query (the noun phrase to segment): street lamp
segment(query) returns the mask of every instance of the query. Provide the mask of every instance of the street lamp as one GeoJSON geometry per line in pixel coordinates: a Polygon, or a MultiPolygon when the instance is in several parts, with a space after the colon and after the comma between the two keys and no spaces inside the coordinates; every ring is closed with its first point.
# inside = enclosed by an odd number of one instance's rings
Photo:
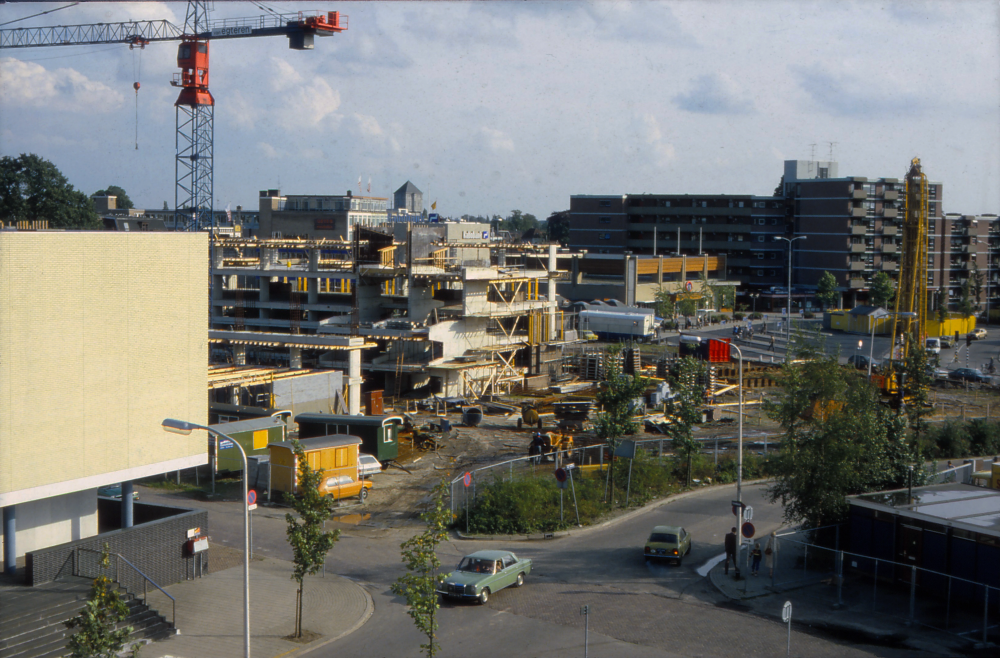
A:
{"type": "Polygon", "coordinates": [[[167,418],[161,423],[162,427],[169,432],[187,435],[194,430],[205,430],[219,439],[216,445],[217,449],[223,449],[222,442],[228,440],[231,444],[224,448],[235,447],[239,449],[244,466],[243,473],[244,559],[244,654],[245,658],[250,658],[250,625],[249,602],[249,521],[247,473],[247,456],[242,446],[233,438],[206,426],[179,420],[167,418]]]}
{"type": "Polygon", "coordinates": [[[738,355],[738,394],[739,398],[738,411],[738,453],[737,476],[737,502],[739,503],[737,512],[738,520],[737,528],[738,530],[737,539],[738,543],[736,559],[738,571],[739,547],[742,543],[743,508],[742,501],[742,473],[743,451],[743,417],[744,413],[743,404],[743,359],[741,350],[737,345],[730,343],[730,347],[736,350],[738,355]]]}
{"type": "Polygon", "coordinates": [[[788,359],[788,355],[790,347],[791,304],[792,247],[792,243],[797,240],[806,239],[808,236],[800,236],[792,238],[787,238],[779,236],[775,236],[775,241],[786,241],[788,244],[788,278],[787,301],[787,318],[786,339],[786,362],[788,359]]]}
{"type": "Polygon", "coordinates": [[[759,293],[750,293],[749,296],[752,300],[752,313],[751,317],[755,316],[755,311],[756,299],[760,296],[759,293]]]}

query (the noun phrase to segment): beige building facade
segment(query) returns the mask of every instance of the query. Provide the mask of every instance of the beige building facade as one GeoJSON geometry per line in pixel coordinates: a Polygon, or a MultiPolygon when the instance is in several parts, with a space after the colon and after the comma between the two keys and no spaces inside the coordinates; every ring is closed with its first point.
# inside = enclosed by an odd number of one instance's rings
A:
{"type": "Polygon", "coordinates": [[[204,233],[35,232],[0,232],[0,508],[4,508],[4,534],[7,538],[14,518],[16,554],[96,534],[96,488],[207,463],[206,437],[203,432],[185,436],[165,433],[160,424],[168,416],[207,425],[208,236],[204,233]]]}

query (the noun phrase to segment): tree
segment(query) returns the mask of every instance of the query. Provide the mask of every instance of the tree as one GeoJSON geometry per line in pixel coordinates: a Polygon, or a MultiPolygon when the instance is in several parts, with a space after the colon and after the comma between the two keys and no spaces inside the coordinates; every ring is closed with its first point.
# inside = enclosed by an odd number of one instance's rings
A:
{"type": "MultiPolygon", "coordinates": [[[[107,576],[101,574],[93,582],[90,598],[79,615],[65,623],[69,629],[79,629],[69,640],[68,647],[73,658],[113,658],[122,651],[133,630],[132,626],[117,627],[128,615],[128,606],[121,597],[117,588],[107,576]]],[[[101,553],[100,564],[102,571],[109,569],[110,564],[108,547],[106,543],[101,553]]]]}
{"type": "Polygon", "coordinates": [[[510,216],[503,220],[501,224],[501,229],[506,230],[516,235],[520,235],[532,229],[538,229],[538,222],[536,217],[531,214],[525,214],[516,209],[511,211],[510,216]]]}
{"type": "Polygon", "coordinates": [[[676,307],[673,297],[669,291],[660,286],[654,294],[655,311],[657,316],[663,318],[672,318],[674,314],[676,307]]]}
{"type": "Polygon", "coordinates": [[[570,210],[563,210],[565,211],[555,212],[550,215],[546,221],[548,237],[551,241],[558,242],[565,244],[569,238],[570,218],[570,210]]]}
{"type": "Polygon", "coordinates": [[[50,228],[71,229],[97,229],[101,227],[100,219],[89,197],[74,188],[53,163],[33,154],[22,154],[17,158],[6,156],[0,159],[0,221],[13,222],[24,220],[48,220],[50,228]]]}
{"type": "Polygon", "coordinates": [[[690,298],[684,298],[677,305],[678,312],[683,316],[693,316],[696,312],[696,305],[694,300],[690,298]]]}
{"type": "MultiPolygon", "coordinates": [[[[620,444],[622,436],[635,433],[639,427],[634,418],[633,401],[644,394],[649,380],[636,375],[628,375],[623,372],[620,357],[622,349],[616,345],[605,350],[605,379],[595,398],[603,410],[595,420],[594,427],[597,438],[605,442],[613,455],[620,444]]],[[[609,472],[613,502],[614,494],[614,469],[610,467],[609,472]]]]}
{"type": "Polygon", "coordinates": [[[907,338],[908,344],[912,346],[908,352],[901,371],[905,374],[905,383],[903,388],[908,397],[906,401],[906,413],[916,449],[921,450],[927,426],[924,417],[934,412],[928,402],[928,392],[933,379],[929,371],[929,361],[930,353],[922,347],[918,336],[912,332],[907,338]]]}
{"type": "Polygon", "coordinates": [[[323,478],[322,472],[313,470],[299,441],[293,440],[293,450],[298,462],[298,497],[286,492],[285,501],[298,513],[298,518],[290,513],[286,514],[286,535],[293,551],[293,578],[298,584],[294,637],[302,637],[303,584],[305,576],[318,573],[325,563],[327,554],[339,538],[340,530],[323,531],[323,523],[331,516],[333,501],[320,493],[319,486],[323,478]]]}
{"type": "Polygon", "coordinates": [[[115,185],[110,185],[105,189],[95,192],[92,196],[116,196],[116,207],[119,209],[130,209],[134,208],[134,204],[128,196],[124,189],[115,185]]]}
{"type": "Polygon", "coordinates": [[[964,318],[974,314],[974,310],[972,302],[973,286],[971,279],[967,278],[961,283],[960,296],[958,306],[958,311],[964,318]]]}
{"type": "Polygon", "coordinates": [[[685,357],[679,361],[676,371],[670,376],[671,392],[673,396],[666,403],[666,414],[671,417],[671,422],[667,427],[667,434],[672,438],[672,445],[676,453],[686,461],[686,486],[691,487],[693,456],[699,452],[701,444],[693,438],[693,428],[701,419],[701,405],[703,401],[703,380],[706,373],[705,365],[702,361],[689,357],[685,357]]]}
{"type": "Polygon", "coordinates": [[[887,308],[893,300],[895,296],[895,282],[889,275],[884,272],[877,272],[873,278],[870,286],[869,297],[872,306],[887,308]]]}
{"type": "Polygon", "coordinates": [[[835,307],[840,299],[840,293],[837,289],[837,282],[835,276],[828,271],[824,271],[818,282],[816,297],[824,308],[829,307],[835,307]]]}
{"type": "Polygon", "coordinates": [[[944,291],[943,290],[939,290],[934,293],[936,301],[936,317],[938,321],[942,323],[948,319],[948,313],[947,304],[944,291]]]}
{"type": "Polygon", "coordinates": [[[776,187],[773,193],[773,197],[784,197],[784,185],[785,181],[784,176],[782,173],[779,183],[776,187]]]}
{"type": "MultiPolygon", "coordinates": [[[[809,346],[800,349],[798,356],[807,358],[785,364],[780,379],[783,388],[776,400],[768,402],[765,408],[769,416],[781,425],[783,433],[778,452],[771,465],[774,480],[767,493],[772,502],[781,501],[785,508],[785,521],[813,528],[843,521],[849,509],[844,496],[907,486],[910,465],[918,461],[916,451],[906,438],[904,417],[881,404],[879,392],[860,372],[838,366],[836,356],[828,356],[809,346]]],[[[914,484],[922,483],[922,471],[914,473],[914,484]]]]}
{"type": "Polygon", "coordinates": [[[972,268],[969,281],[970,281],[972,297],[975,299],[976,308],[980,308],[984,279],[984,274],[979,270],[978,265],[974,260],[972,263],[972,268]]]}
{"type": "Polygon", "coordinates": [[[427,527],[425,531],[401,543],[402,560],[406,565],[408,572],[391,585],[391,592],[406,599],[409,614],[418,630],[427,637],[427,643],[421,645],[421,649],[431,658],[437,653],[438,647],[435,642],[438,625],[436,613],[439,607],[437,590],[444,577],[438,573],[440,562],[436,554],[436,546],[447,538],[447,528],[451,520],[451,512],[444,502],[449,490],[448,482],[443,480],[432,490],[432,508],[421,516],[427,527]]]}
{"type": "Polygon", "coordinates": [[[163,205],[163,210],[169,210],[168,202],[164,200],[163,205]]]}

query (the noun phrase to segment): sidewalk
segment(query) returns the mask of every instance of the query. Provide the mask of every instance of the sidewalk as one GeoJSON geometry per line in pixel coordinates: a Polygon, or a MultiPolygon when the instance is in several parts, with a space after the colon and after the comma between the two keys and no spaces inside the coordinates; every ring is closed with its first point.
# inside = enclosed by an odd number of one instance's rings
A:
{"type": "MultiPolygon", "coordinates": [[[[282,639],[293,632],[297,583],[291,578],[292,563],[267,558],[250,562],[250,588],[251,654],[256,658],[271,658],[295,655],[321,646],[356,630],[368,620],[374,610],[371,596],[361,586],[345,578],[331,574],[307,577],[305,581],[303,630],[317,633],[320,637],[308,644],[301,644],[282,639]]],[[[177,627],[181,633],[166,640],[147,645],[141,652],[142,658],[222,658],[243,656],[243,570],[241,565],[194,580],[182,582],[165,588],[176,600],[177,627]]],[[[158,592],[150,597],[150,604],[169,620],[171,615],[170,600],[158,592]]]]}

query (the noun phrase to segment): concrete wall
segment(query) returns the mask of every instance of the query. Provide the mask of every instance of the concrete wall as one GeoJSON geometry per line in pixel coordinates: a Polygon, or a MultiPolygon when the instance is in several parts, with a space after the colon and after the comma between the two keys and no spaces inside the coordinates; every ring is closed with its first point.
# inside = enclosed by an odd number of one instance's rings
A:
{"type": "MultiPolygon", "coordinates": [[[[17,506],[16,533],[16,553],[18,558],[31,551],[58,544],[83,539],[96,535],[98,531],[97,502],[96,488],[85,491],[28,502],[17,506]]],[[[3,536],[0,532],[0,554],[2,554],[3,536]]]]}
{"type": "MultiPolygon", "coordinates": [[[[0,232],[0,430],[0,508],[207,463],[205,434],[185,436],[165,433],[160,422],[169,416],[203,424],[207,422],[207,233],[0,232]]],[[[19,525],[28,522],[28,514],[17,513],[19,525]]]]}
{"type": "Polygon", "coordinates": [[[331,371],[304,376],[275,380],[273,384],[274,404],[275,408],[293,411],[293,417],[301,413],[333,413],[333,402],[336,392],[343,392],[343,373],[339,371],[331,371]]]}

